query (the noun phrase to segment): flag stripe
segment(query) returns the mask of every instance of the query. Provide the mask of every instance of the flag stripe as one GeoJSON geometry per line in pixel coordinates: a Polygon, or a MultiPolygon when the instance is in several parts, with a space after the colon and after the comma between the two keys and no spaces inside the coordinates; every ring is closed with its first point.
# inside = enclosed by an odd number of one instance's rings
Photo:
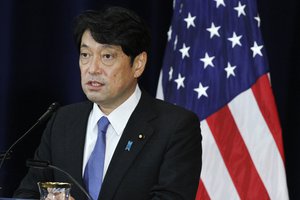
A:
{"type": "Polygon", "coordinates": [[[159,99],[164,100],[164,97],[162,83],[163,73],[161,69],[160,73],[157,87],[156,98],[159,99]]]}
{"type": "Polygon", "coordinates": [[[276,143],[278,149],[281,155],[283,161],[285,160],[284,157],[284,153],[282,139],[282,133],[279,120],[273,95],[271,88],[269,79],[267,75],[267,74],[263,76],[262,76],[254,86],[252,86],[252,90],[257,101],[261,112],[273,136],[276,143]]]}
{"type": "MultiPolygon", "coordinates": [[[[202,142],[203,146],[202,167],[201,178],[203,182],[203,186],[205,185],[206,190],[209,195],[211,199],[218,200],[227,199],[234,200],[238,200],[239,196],[229,174],[226,167],[224,162],[211,131],[205,119],[201,123],[201,127],[203,139],[202,142]]],[[[202,199],[202,193],[198,195],[200,195],[202,199]]],[[[198,191],[202,191],[201,189],[198,191]]]]}
{"type": "MultiPolygon", "coordinates": [[[[238,128],[247,147],[251,157],[258,172],[266,188],[271,199],[282,199],[287,198],[286,194],[287,194],[285,185],[285,178],[282,174],[278,174],[278,171],[284,171],[284,167],[281,156],[277,148],[276,144],[268,127],[265,120],[262,115],[255,98],[251,88],[241,94],[231,102],[228,105],[233,116],[235,122],[238,128]],[[282,187],[278,187],[278,183],[282,183],[282,187]],[[244,123],[244,121],[249,118],[248,123],[244,123]]],[[[259,82],[255,83],[259,85],[259,82]]]]}
{"type": "Polygon", "coordinates": [[[199,185],[197,193],[196,200],[210,200],[210,198],[207,192],[202,180],[200,180],[199,183],[199,185]]]}
{"type": "Polygon", "coordinates": [[[269,199],[269,196],[265,187],[259,175],[249,154],[247,147],[244,142],[229,109],[226,105],[217,112],[213,114],[207,118],[207,122],[215,139],[228,170],[228,171],[237,190],[241,199],[269,199]]]}

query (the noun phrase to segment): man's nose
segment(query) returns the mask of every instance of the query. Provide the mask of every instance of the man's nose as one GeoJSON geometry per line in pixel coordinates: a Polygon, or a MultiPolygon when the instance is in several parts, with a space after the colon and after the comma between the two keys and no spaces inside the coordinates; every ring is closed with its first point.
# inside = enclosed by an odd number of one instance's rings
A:
{"type": "Polygon", "coordinates": [[[94,56],[90,64],[89,69],[89,73],[92,74],[97,74],[101,73],[102,69],[102,65],[100,59],[101,58],[95,57],[94,56]]]}

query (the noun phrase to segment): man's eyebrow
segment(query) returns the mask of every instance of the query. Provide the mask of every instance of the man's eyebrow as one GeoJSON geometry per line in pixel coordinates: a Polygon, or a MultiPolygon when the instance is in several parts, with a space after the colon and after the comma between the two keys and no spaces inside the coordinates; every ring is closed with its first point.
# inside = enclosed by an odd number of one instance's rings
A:
{"type": "Polygon", "coordinates": [[[83,43],[83,44],[80,45],[81,49],[83,47],[88,47],[88,45],[87,45],[83,43]]]}
{"type": "MultiPolygon", "coordinates": [[[[107,44],[102,44],[102,48],[106,49],[121,50],[121,48],[115,45],[107,44]]],[[[80,48],[88,48],[89,46],[87,44],[83,43],[80,45],[80,48]]]]}

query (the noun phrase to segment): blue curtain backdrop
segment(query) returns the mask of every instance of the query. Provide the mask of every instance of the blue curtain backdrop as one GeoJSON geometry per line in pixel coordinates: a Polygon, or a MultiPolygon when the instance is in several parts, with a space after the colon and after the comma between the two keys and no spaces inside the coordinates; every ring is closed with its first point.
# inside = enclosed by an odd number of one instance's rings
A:
{"type": "MultiPolygon", "coordinates": [[[[155,97],[157,83],[167,37],[167,33],[172,15],[172,0],[81,0],[29,0],[25,1],[17,0],[0,0],[0,152],[4,151],[33,124],[52,102],[57,101],[62,105],[86,100],[81,89],[77,53],[72,36],[72,21],[77,14],[86,9],[97,9],[105,5],[114,5],[123,6],[134,10],[146,20],[150,27],[153,40],[149,63],[141,81],[142,86],[155,97]]],[[[299,114],[300,90],[296,87],[299,82],[300,69],[299,34],[299,4],[298,0],[288,0],[283,2],[279,0],[258,0],[262,31],[270,63],[272,84],[282,125],[285,149],[288,184],[291,199],[300,199],[300,171],[298,153],[300,149],[300,128],[298,124],[300,120],[299,114]]],[[[25,160],[32,157],[33,153],[39,142],[44,125],[30,134],[20,143],[16,147],[10,159],[6,161],[0,172],[0,196],[10,197],[27,170],[25,160]]]]}

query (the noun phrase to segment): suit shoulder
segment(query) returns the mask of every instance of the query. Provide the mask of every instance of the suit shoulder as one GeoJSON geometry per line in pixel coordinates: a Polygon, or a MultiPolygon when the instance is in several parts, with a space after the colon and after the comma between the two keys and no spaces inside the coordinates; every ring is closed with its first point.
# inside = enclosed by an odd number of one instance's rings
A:
{"type": "Polygon", "coordinates": [[[154,102],[155,108],[158,112],[162,112],[166,114],[166,115],[179,116],[183,117],[184,116],[189,116],[194,118],[198,118],[196,114],[193,112],[181,106],[177,105],[175,105],[171,103],[158,99],[155,99],[154,97],[154,102]]]}

